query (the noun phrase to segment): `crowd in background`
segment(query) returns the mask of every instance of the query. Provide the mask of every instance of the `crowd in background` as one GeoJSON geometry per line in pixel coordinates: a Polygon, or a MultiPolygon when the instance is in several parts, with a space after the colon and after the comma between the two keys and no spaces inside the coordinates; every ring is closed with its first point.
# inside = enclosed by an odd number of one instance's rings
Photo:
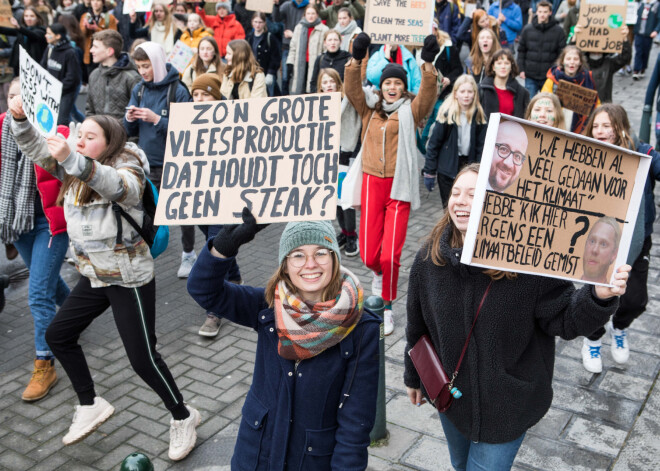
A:
{"type": "MultiPolygon", "coordinates": [[[[435,3],[433,30],[422,45],[373,44],[363,31],[365,10],[364,0],[274,0],[272,13],[248,11],[243,0],[211,2],[170,2],[155,0],[149,12],[124,11],[123,0],[15,0],[11,26],[0,26],[0,111],[4,112],[18,94],[19,45],[63,84],[58,125],[113,118],[113,124],[94,121],[106,134],[125,133],[127,154],[141,159],[143,170],[127,169],[160,187],[171,103],[334,92],[342,94],[340,171],[345,173],[357,157],[364,173],[358,225],[355,208],[337,207],[338,239],[325,249],[360,258],[373,273],[371,292],[384,298],[384,333],[388,336],[406,315],[394,312],[401,254],[405,242],[409,215],[420,205],[420,175],[429,193],[438,185],[441,207],[451,214],[452,199],[464,198],[482,153],[490,114],[502,113],[595,138],[654,156],[629,262],[633,266],[626,293],[617,308],[600,292],[578,294],[603,315],[614,314],[611,330],[615,362],[628,361],[627,327],[645,310],[647,273],[655,208],[651,187],[660,173],[660,154],[634,136],[622,107],[611,104],[613,76],[618,73],[636,80],[645,76],[653,41],[660,31],[660,0],[642,0],[638,6],[636,23],[610,32],[624,39],[621,52],[605,54],[581,51],[574,43],[583,26],[578,24],[578,1],[499,0],[474,4],[443,0],[435,3]],[[565,109],[555,94],[562,80],[596,91],[590,113],[581,114],[565,109]],[[167,61],[178,40],[193,50],[195,56],[182,71],[167,61]],[[79,94],[86,94],[84,109],[77,108],[79,94]]],[[[97,407],[110,414],[110,404],[97,404],[88,374],[81,374],[84,362],[69,350],[68,331],[63,319],[76,315],[68,303],[55,328],[48,325],[70,291],[53,267],[61,265],[69,240],[61,204],[67,205],[67,179],[62,190],[45,171],[20,164],[20,153],[28,144],[29,131],[20,122],[21,109],[10,106],[14,120],[2,116],[3,195],[10,164],[18,171],[11,188],[28,190],[20,208],[9,211],[0,193],[0,241],[15,245],[31,271],[29,302],[35,322],[36,370],[22,398],[29,402],[44,397],[55,382],[54,355],[44,339],[52,339],[57,359],[70,362],[67,371],[83,406],[97,407]],[[24,222],[17,226],[15,213],[22,214],[24,222]],[[49,253],[49,269],[44,268],[44,254],[49,253]]],[[[144,350],[128,351],[133,367],[161,397],[173,416],[175,434],[192,434],[200,414],[186,405],[150,339],[144,350]],[[160,377],[141,361],[154,353],[160,377]]],[[[223,226],[203,226],[204,240],[219,241],[213,256],[229,259],[220,263],[206,257],[201,266],[214,267],[234,287],[242,284],[241,273],[234,257],[241,243],[229,244],[232,237],[223,226]]],[[[583,367],[592,372],[602,371],[602,323],[586,322],[567,332],[551,321],[543,325],[550,337],[585,335],[582,351],[583,367]]],[[[446,434],[465,434],[475,441],[508,442],[514,456],[529,424],[516,423],[511,430],[479,432],[452,415],[442,421],[446,434]]],[[[461,237],[460,216],[452,222],[448,215],[432,239],[443,255],[418,263],[442,267],[461,237]],[[454,223],[454,241],[441,233],[454,223]]],[[[179,278],[188,278],[197,260],[194,226],[182,226],[179,278]]],[[[96,257],[81,256],[87,249],[79,247],[78,269],[100,286],[112,285],[114,274],[98,269],[96,257]]],[[[227,306],[218,300],[200,303],[209,311],[199,335],[216,337],[227,306]]],[[[424,283],[439,282],[430,271],[410,274],[420,282],[409,302],[424,304],[424,283]]],[[[419,379],[407,366],[406,382],[412,402],[420,403],[419,379]]],[[[518,173],[514,148],[500,150],[501,168],[518,173]]],[[[122,286],[155,289],[147,272],[122,286]]],[[[644,103],[652,106],[660,79],[657,65],[644,103]]],[[[530,300],[530,313],[542,303],[550,315],[559,309],[542,297],[530,300]]],[[[189,440],[170,449],[172,459],[180,459],[189,452],[189,440]]],[[[449,447],[456,470],[462,467],[458,441],[449,447]]],[[[78,169],[64,167],[70,175],[88,178],[82,159],[78,169]]],[[[71,443],[83,438],[86,432],[72,429],[65,438],[71,443]]],[[[425,329],[409,324],[409,343],[425,329]]],[[[545,404],[533,406],[536,421],[546,412],[545,404]]],[[[326,253],[321,251],[298,258],[325,260],[326,253]]],[[[124,342],[132,342],[128,322],[121,329],[124,342]]],[[[83,199],[88,204],[96,193],[107,195],[94,187],[83,199]]],[[[75,287],[76,296],[87,297],[92,290],[75,287]]],[[[140,314],[153,323],[152,305],[140,314]]],[[[246,294],[238,287],[225,288],[239,297],[246,294]]],[[[576,301],[560,308],[574,314],[576,301]]],[[[287,252],[280,256],[280,263],[293,263],[287,252]]],[[[572,288],[562,284],[558,289],[572,296],[572,288]]],[[[71,233],[71,244],[76,250],[76,236],[71,233]]]]}

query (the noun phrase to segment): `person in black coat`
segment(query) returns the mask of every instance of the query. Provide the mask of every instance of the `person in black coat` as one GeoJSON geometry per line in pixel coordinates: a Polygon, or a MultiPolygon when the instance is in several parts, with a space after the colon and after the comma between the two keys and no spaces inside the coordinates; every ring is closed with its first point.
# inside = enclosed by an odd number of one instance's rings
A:
{"type": "Polygon", "coordinates": [[[47,43],[45,38],[46,30],[43,19],[35,7],[29,6],[24,9],[22,20],[20,24],[13,16],[9,21],[17,28],[4,27],[0,26],[0,34],[18,37],[14,43],[10,58],[9,65],[13,68],[15,77],[19,75],[19,46],[22,46],[35,61],[40,61],[47,46],[47,43]]]}
{"type": "Polygon", "coordinates": [[[529,92],[531,98],[544,86],[547,72],[555,63],[566,43],[566,37],[563,29],[552,16],[552,5],[546,1],[542,1],[538,4],[536,15],[533,19],[531,24],[526,25],[523,29],[519,39],[518,52],[518,62],[521,78],[525,79],[525,87],[529,92]]]}
{"type": "Polygon", "coordinates": [[[453,85],[457,78],[463,74],[463,67],[460,58],[458,49],[453,43],[449,35],[445,32],[436,28],[434,32],[440,47],[440,52],[435,58],[434,65],[443,78],[442,81],[442,89],[438,97],[439,102],[444,100],[452,90],[453,85]]]}
{"type": "Polygon", "coordinates": [[[267,20],[266,15],[262,12],[254,12],[252,19],[252,29],[246,38],[258,63],[266,75],[265,78],[267,90],[269,96],[280,96],[281,92],[277,83],[277,74],[280,66],[281,56],[281,44],[277,37],[269,32],[267,28],[267,20]]]}
{"type": "Polygon", "coordinates": [[[71,44],[68,38],[66,28],[61,24],[55,23],[46,28],[46,38],[49,45],[47,49],[44,53],[40,63],[47,71],[62,83],[62,92],[58,117],[58,125],[63,125],[68,126],[71,120],[71,114],[77,94],[78,87],[81,82],[82,76],[82,70],[79,62],[77,53],[71,44]]]}
{"type": "Polygon", "coordinates": [[[438,112],[437,119],[427,145],[425,165],[423,169],[424,183],[429,192],[433,191],[436,175],[440,194],[443,204],[446,208],[453,182],[459,170],[467,164],[480,161],[486,134],[487,127],[484,112],[479,102],[478,87],[472,75],[466,74],[459,77],[456,81],[451,95],[444,101],[438,112]]]}
{"type": "Polygon", "coordinates": [[[338,72],[343,83],[344,77],[344,71],[346,63],[351,59],[352,55],[348,52],[340,49],[341,43],[341,36],[339,32],[335,30],[327,30],[324,36],[324,44],[325,52],[318,56],[315,62],[310,82],[310,90],[315,91],[317,88],[317,83],[319,71],[325,68],[332,68],[338,72]]]}
{"type": "Polygon", "coordinates": [[[415,257],[410,273],[408,289],[404,381],[411,404],[419,406],[425,401],[420,378],[407,352],[426,334],[430,339],[444,369],[450,375],[455,371],[473,321],[479,313],[458,374],[453,384],[462,393],[440,417],[454,469],[465,469],[468,461],[478,469],[501,470],[510,469],[526,432],[546,414],[552,402],[552,382],[555,354],[555,336],[570,340],[581,335],[587,335],[606,323],[619,304],[618,296],[625,294],[630,265],[621,265],[614,277],[613,287],[584,285],[580,290],[569,280],[480,268],[460,263],[480,164],[470,164],[459,173],[453,186],[447,210],[415,257]]]}
{"type": "Polygon", "coordinates": [[[479,85],[480,91],[480,98],[487,120],[491,113],[502,113],[522,118],[529,102],[529,92],[517,82],[518,68],[512,52],[505,48],[498,51],[494,54],[486,69],[486,76],[479,85]]]}

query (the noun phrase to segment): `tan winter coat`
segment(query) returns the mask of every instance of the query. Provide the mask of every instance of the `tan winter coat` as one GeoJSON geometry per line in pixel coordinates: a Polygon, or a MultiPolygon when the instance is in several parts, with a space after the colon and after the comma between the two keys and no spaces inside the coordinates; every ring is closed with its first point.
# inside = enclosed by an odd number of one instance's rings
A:
{"type": "MultiPolygon", "coordinates": [[[[265,76],[263,72],[259,72],[255,75],[253,84],[250,90],[250,84],[253,80],[249,72],[248,72],[238,87],[238,99],[241,99],[257,97],[268,97],[265,81],[265,76]]],[[[224,98],[231,99],[231,94],[234,86],[234,82],[226,74],[222,76],[221,93],[224,98]]]]}
{"type": "Polygon", "coordinates": [[[290,94],[296,94],[311,93],[310,83],[316,58],[323,53],[323,38],[326,32],[329,28],[322,23],[317,24],[309,37],[308,47],[309,59],[306,64],[307,70],[307,76],[303,87],[298,85],[300,76],[304,71],[305,64],[298,60],[298,50],[300,46],[301,33],[306,39],[307,35],[307,30],[305,26],[299,23],[295,28],[291,40],[289,48],[289,53],[287,57],[287,64],[293,65],[293,75],[290,79],[290,94]]]}

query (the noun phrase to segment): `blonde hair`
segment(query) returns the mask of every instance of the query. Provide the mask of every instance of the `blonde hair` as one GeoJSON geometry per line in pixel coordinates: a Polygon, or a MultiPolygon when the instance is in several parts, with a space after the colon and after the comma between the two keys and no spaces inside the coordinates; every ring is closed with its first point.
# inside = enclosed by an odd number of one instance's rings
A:
{"type": "Polygon", "coordinates": [[[565,120],[564,115],[561,104],[559,100],[556,95],[546,92],[540,92],[533,97],[530,102],[526,110],[525,114],[524,119],[531,121],[531,112],[537,101],[542,99],[546,99],[550,100],[553,106],[554,113],[555,119],[553,127],[564,130],[566,129],[565,124],[565,120]]]}
{"type": "Polygon", "coordinates": [[[227,47],[231,48],[232,53],[232,64],[225,67],[225,75],[230,78],[233,83],[241,83],[249,72],[253,81],[257,73],[262,72],[262,70],[255,58],[249,43],[242,39],[236,39],[229,42],[227,47]]]}
{"type": "Polygon", "coordinates": [[[474,118],[478,124],[486,124],[485,114],[479,100],[478,87],[474,78],[468,74],[464,74],[457,78],[453,86],[452,92],[445,100],[439,109],[437,116],[437,121],[441,123],[454,124],[461,125],[460,116],[462,111],[459,103],[456,97],[459,88],[465,84],[469,84],[474,92],[474,97],[469,109],[466,112],[467,121],[471,124],[474,118]]]}

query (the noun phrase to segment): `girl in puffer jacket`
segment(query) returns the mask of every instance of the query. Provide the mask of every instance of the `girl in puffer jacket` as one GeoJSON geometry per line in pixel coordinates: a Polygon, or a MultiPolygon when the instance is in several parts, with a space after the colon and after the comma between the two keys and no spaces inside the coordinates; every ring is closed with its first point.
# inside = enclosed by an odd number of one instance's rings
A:
{"type": "Polygon", "coordinates": [[[149,246],[135,230],[113,208],[114,201],[141,225],[143,219],[142,196],[147,181],[139,156],[126,147],[126,134],[121,124],[110,116],[98,115],[86,119],[77,131],[71,130],[69,142],[58,136],[43,138],[26,119],[21,97],[17,95],[8,104],[13,117],[11,131],[20,150],[32,161],[63,182],[56,203],[63,206],[77,269],[83,275],[53,319],[46,332],[46,341],[68,375],[80,402],[76,409],[72,424],[63,439],[65,445],[76,443],[88,436],[114,413],[114,407],[95,393],[93,381],[78,339],[87,326],[111,306],[116,324],[133,369],[161,398],[172,415],[171,421],[169,457],[173,460],[183,459],[193,449],[196,439],[195,427],[201,422],[200,412],[185,404],[172,375],[156,349],[155,320],[155,289],[154,266],[149,246]]]}

